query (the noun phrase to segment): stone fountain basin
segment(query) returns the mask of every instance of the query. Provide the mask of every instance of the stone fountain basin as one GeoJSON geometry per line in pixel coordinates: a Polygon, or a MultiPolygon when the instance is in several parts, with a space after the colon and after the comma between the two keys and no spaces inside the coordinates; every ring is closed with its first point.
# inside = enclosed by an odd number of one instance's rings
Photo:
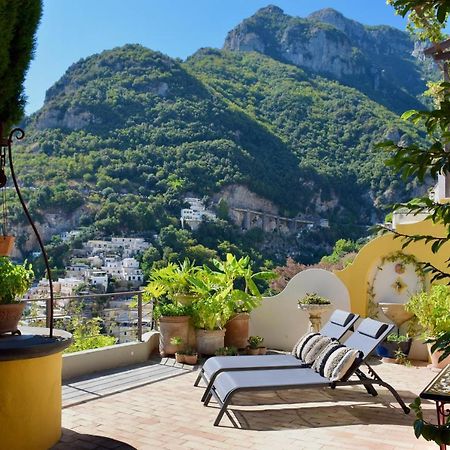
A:
{"type": "Polygon", "coordinates": [[[406,321],[411,319],[415,315],[405,310],[405,305],[400,303],[396,303],[380,302],[379,305],[382,311],[393,323],[399,327],[406,321]]]}

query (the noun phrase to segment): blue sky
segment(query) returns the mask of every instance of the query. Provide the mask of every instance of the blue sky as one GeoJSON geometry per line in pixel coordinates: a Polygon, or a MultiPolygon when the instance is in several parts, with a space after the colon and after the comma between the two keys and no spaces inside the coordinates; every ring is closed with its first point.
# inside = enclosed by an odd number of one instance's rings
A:
{"type": "Polygon", "coordinates": [[[303,17],[316,10],[327,7],[335,8],[348,17],[369,25],[385,24],[404,29],[405,23],[384,0],[189,0],[44,0],[44,12],[38,32],[36,54],[26,78],[25,89],[28,100],[26,111],[31,114],[42,106],[46,90],[61,77],[69,66],[80,59],[101,51],[128,43],[138,43],[173,57],[185,58],[201,47],[221,47],[227,32],[245,18],[253,14],[256,10],[269,4],[275,4],[289,14],[303,17]]]}

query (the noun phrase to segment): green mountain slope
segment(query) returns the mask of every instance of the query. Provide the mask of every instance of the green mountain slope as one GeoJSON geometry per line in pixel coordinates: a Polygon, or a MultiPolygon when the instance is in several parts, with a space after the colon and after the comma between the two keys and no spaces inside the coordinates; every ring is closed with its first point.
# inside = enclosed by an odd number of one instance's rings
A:
{"type": "MultiPolygon", "coordinates": [[[[356,90],[318,76],[313,76],[294,66],[281,63],[258,53],[220,51],[203,49],[186,62],[192,73],[200,79],[218,95],[240,108],[257,121],[265,126],[290,146],[303,173],[309,173],[323,192],[335,191],[340,196],[340,203],[348,211],[352,210],[355,214],[351,219],[357,221],[368,220],[361,213],[361,204],[380,205],[400,199],[413,188],[397,181],[384,165],[385,154],[374,148],[374,144],[383,140],[394,131],[400,137],[399,130],[407,131],[409,135],[418,138],[417,132],[400,121],[396,115],[377,103],[373,102],[356,90]]],[[[340,216],[339,220],[343,222],[342,211],[337,207],[336,211],[340,216]]]]}
{"type": "Polygon", "coordinates": [[[265,258],[281,261],[289,254],[307,262],[322,252],[338,237],[357,237],[365,232],[364,225],[372,223],[380,213],[378,205],[410,195],[411,187],[398,182],[382,165],[383,155],[372,146],[387,133],[400,137],[405,133],[416,136],[416,131],[405,126],[394,114],[353,89],[259,54],[204,50],[182,63],[137,45],[127,45],[79,61],[48,91],[44,107],[25,122],[27,141],[16,148],[17,168],[32,210],[41,223],[47,224],[47,239],[52,232],[86,224],[94,234],[119,234],[138,233],[153,239],[156,246],[151,261],[189,255],[200,261],[213,252],[238,251],[236,245],[262,262],[265,258]],[[311,231],[310,237],[269,235],[253,230],[243,234],[227,219],[202,227],[195,233],[177,231],[184,195],[211,196],[229,185],[241,185],[276,207],[281,215],[318,219],[322,217],[330,219],[331,229],[311,231]]]}

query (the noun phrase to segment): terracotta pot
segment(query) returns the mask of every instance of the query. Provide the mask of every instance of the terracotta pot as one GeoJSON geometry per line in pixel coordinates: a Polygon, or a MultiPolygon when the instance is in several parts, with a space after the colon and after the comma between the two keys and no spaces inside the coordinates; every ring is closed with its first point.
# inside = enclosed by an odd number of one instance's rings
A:
{"type": "Polygon", "coordinates": [[[177,363],[184,363],[185,361],[185,356],[184,354],[176,353],[175,354],[175,358],[177,363]]]}
{"type": "Polygon", "coordinates": [[[224,347],[224,340],[225,330],[197,330],[196,333],[197,350],[199,354],[206,355],[214,355],[218,348],[224,347]]]}
{"type": "Polygon", "coordinates": [[[267,347],[259,347],[258,350],[259,350],[259,354],[261,355],[265,355],[267,352],[267,347]]]}
{"type": "Polygon", "coordinates": [[[260,349],[258,348],[252,348],[248,347],[247,350],[247,354],[250,355],[259,355],[260,349]]]}
{"type": "Polygon", "coordinates": [[[198,359],[198,355],[196,354],[192,355],[184,355],[184,363],[191,365],[193,365],[197,364],[198,359]]]}
{"type": "Polygon", "coordinates": [[[247,340],[249,336],[249,319],[250,315],[247,313],[239,313],[230,319],[225,326],[226,330],[224,344],[228,347],[232,346],[241,349],[245,348],[247,344],[247,340]]]}
{"type": "Polygon", "coordinates": [[[14,246],[15,237],[13,236],[0,236],[0,256],[10,256],[14,246]]]}
{"type": "Polygon", "coordinates": [[[0,305],[0,334],[11,332],[16,332],[18,329],[18,324],[23,312],[25,306],[25,302],[21,302],[19,303],[0,305]]]}
{"type": "Polygon", "coordinates": [[[437,351],[433,353],[431,353],[431,346],[434,344],[428,343],[427,342],[427,347],[433,368],[441,369],[445,367],[449,364],[450,364],[450,355],[443,360],[443,361],[439,362],[439,358],[442,353],[442,351],[437,351]]]}
{"type": "Polygon", "coordinates": [[[173,355],[178,350],[183,350],[188,342],[189,316],[162,316],[159,320],[159,325],[160,337],[159,348],[161,356],[173,355]],[[181,337],[183,341],[183,345],[181,347],[170,343],[170,340],[174,337],[181,337]]]}

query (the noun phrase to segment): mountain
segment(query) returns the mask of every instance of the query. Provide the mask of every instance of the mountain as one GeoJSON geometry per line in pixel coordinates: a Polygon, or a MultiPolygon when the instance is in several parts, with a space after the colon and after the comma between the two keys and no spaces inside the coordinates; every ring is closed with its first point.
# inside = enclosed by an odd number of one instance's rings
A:
{"type": "Polygon", "coordinates": [[[374,100],[399,114],[405,110],[420,107],[421,95],[426,88],[425,81],[436,71],[431,63],[425,61],[421,54],[419,44],[415,44],[408,34],[392,27],[384,26],[366,26],[344,17],[341,13],[330,8],[317,11],[305,19],[289,16],[276,6],[269,6],[262,9],[229,32],[224,44],[224,49],[235,51],[257,51],[280,61],[292,64],[340,81],[345,84],[356,88],[374,100]]]}
{"type": "MultiPolygon", "coordinates": [[[[248,253],[261,264],[266,259],[282,263],[288,254],[303,262],[311,262],[326,251],[340,237],[358,238],[366,233],[366,227],[382,217],[384,205],[410,197],[416,186],[398,180],[383,164],[385,155],[373,145],[387,138],[396,140],[421,139],[421,132],[400,120],[397,114],[380,100],[375,101],[363,91],[321,71],[289,62],[278,54],[277,32],[290,23],[302,24],[350,39],[334,26],[314,19],[293,19],[271,6],[257,13],[250,21],[270,18],[273,33],[265,37],[265,51],[237,51],[233,49],[201,49],[183,63],[138,45],[127,45],[94,55],[73,64],[59,81],[47,91],[44,107],[25,121],[26,143],[17,146],[16,159],[23,189],[47,239],[54,233],[79,225],[86,226],[90,235],[140,234],[152,239],[154,246],[147,256],[147,263],[190,256],[200,262],[214,254],[228,251],[248,253]],[[234,223],[230,208],[245,208],[283,217],[318,222],[322,219],[329,219],[330,229],[303,229],[295,234],[280,232],[265,232],[252,222],[251,229],[244,232],[234,223]],[[211,208],[216,208],[220,221],[204,224],[197,231],[179,230],[179,216],[186,196],[203,197],[211,208]]],[[[25,253],[33,248],[24,231],[19,243],[25,253]]],[[[413,91],[405,92],[409,102],[416,102],[413,91]]],[[[228,43],[239,36],[234,29],[227,38],[228,43]]]]}

